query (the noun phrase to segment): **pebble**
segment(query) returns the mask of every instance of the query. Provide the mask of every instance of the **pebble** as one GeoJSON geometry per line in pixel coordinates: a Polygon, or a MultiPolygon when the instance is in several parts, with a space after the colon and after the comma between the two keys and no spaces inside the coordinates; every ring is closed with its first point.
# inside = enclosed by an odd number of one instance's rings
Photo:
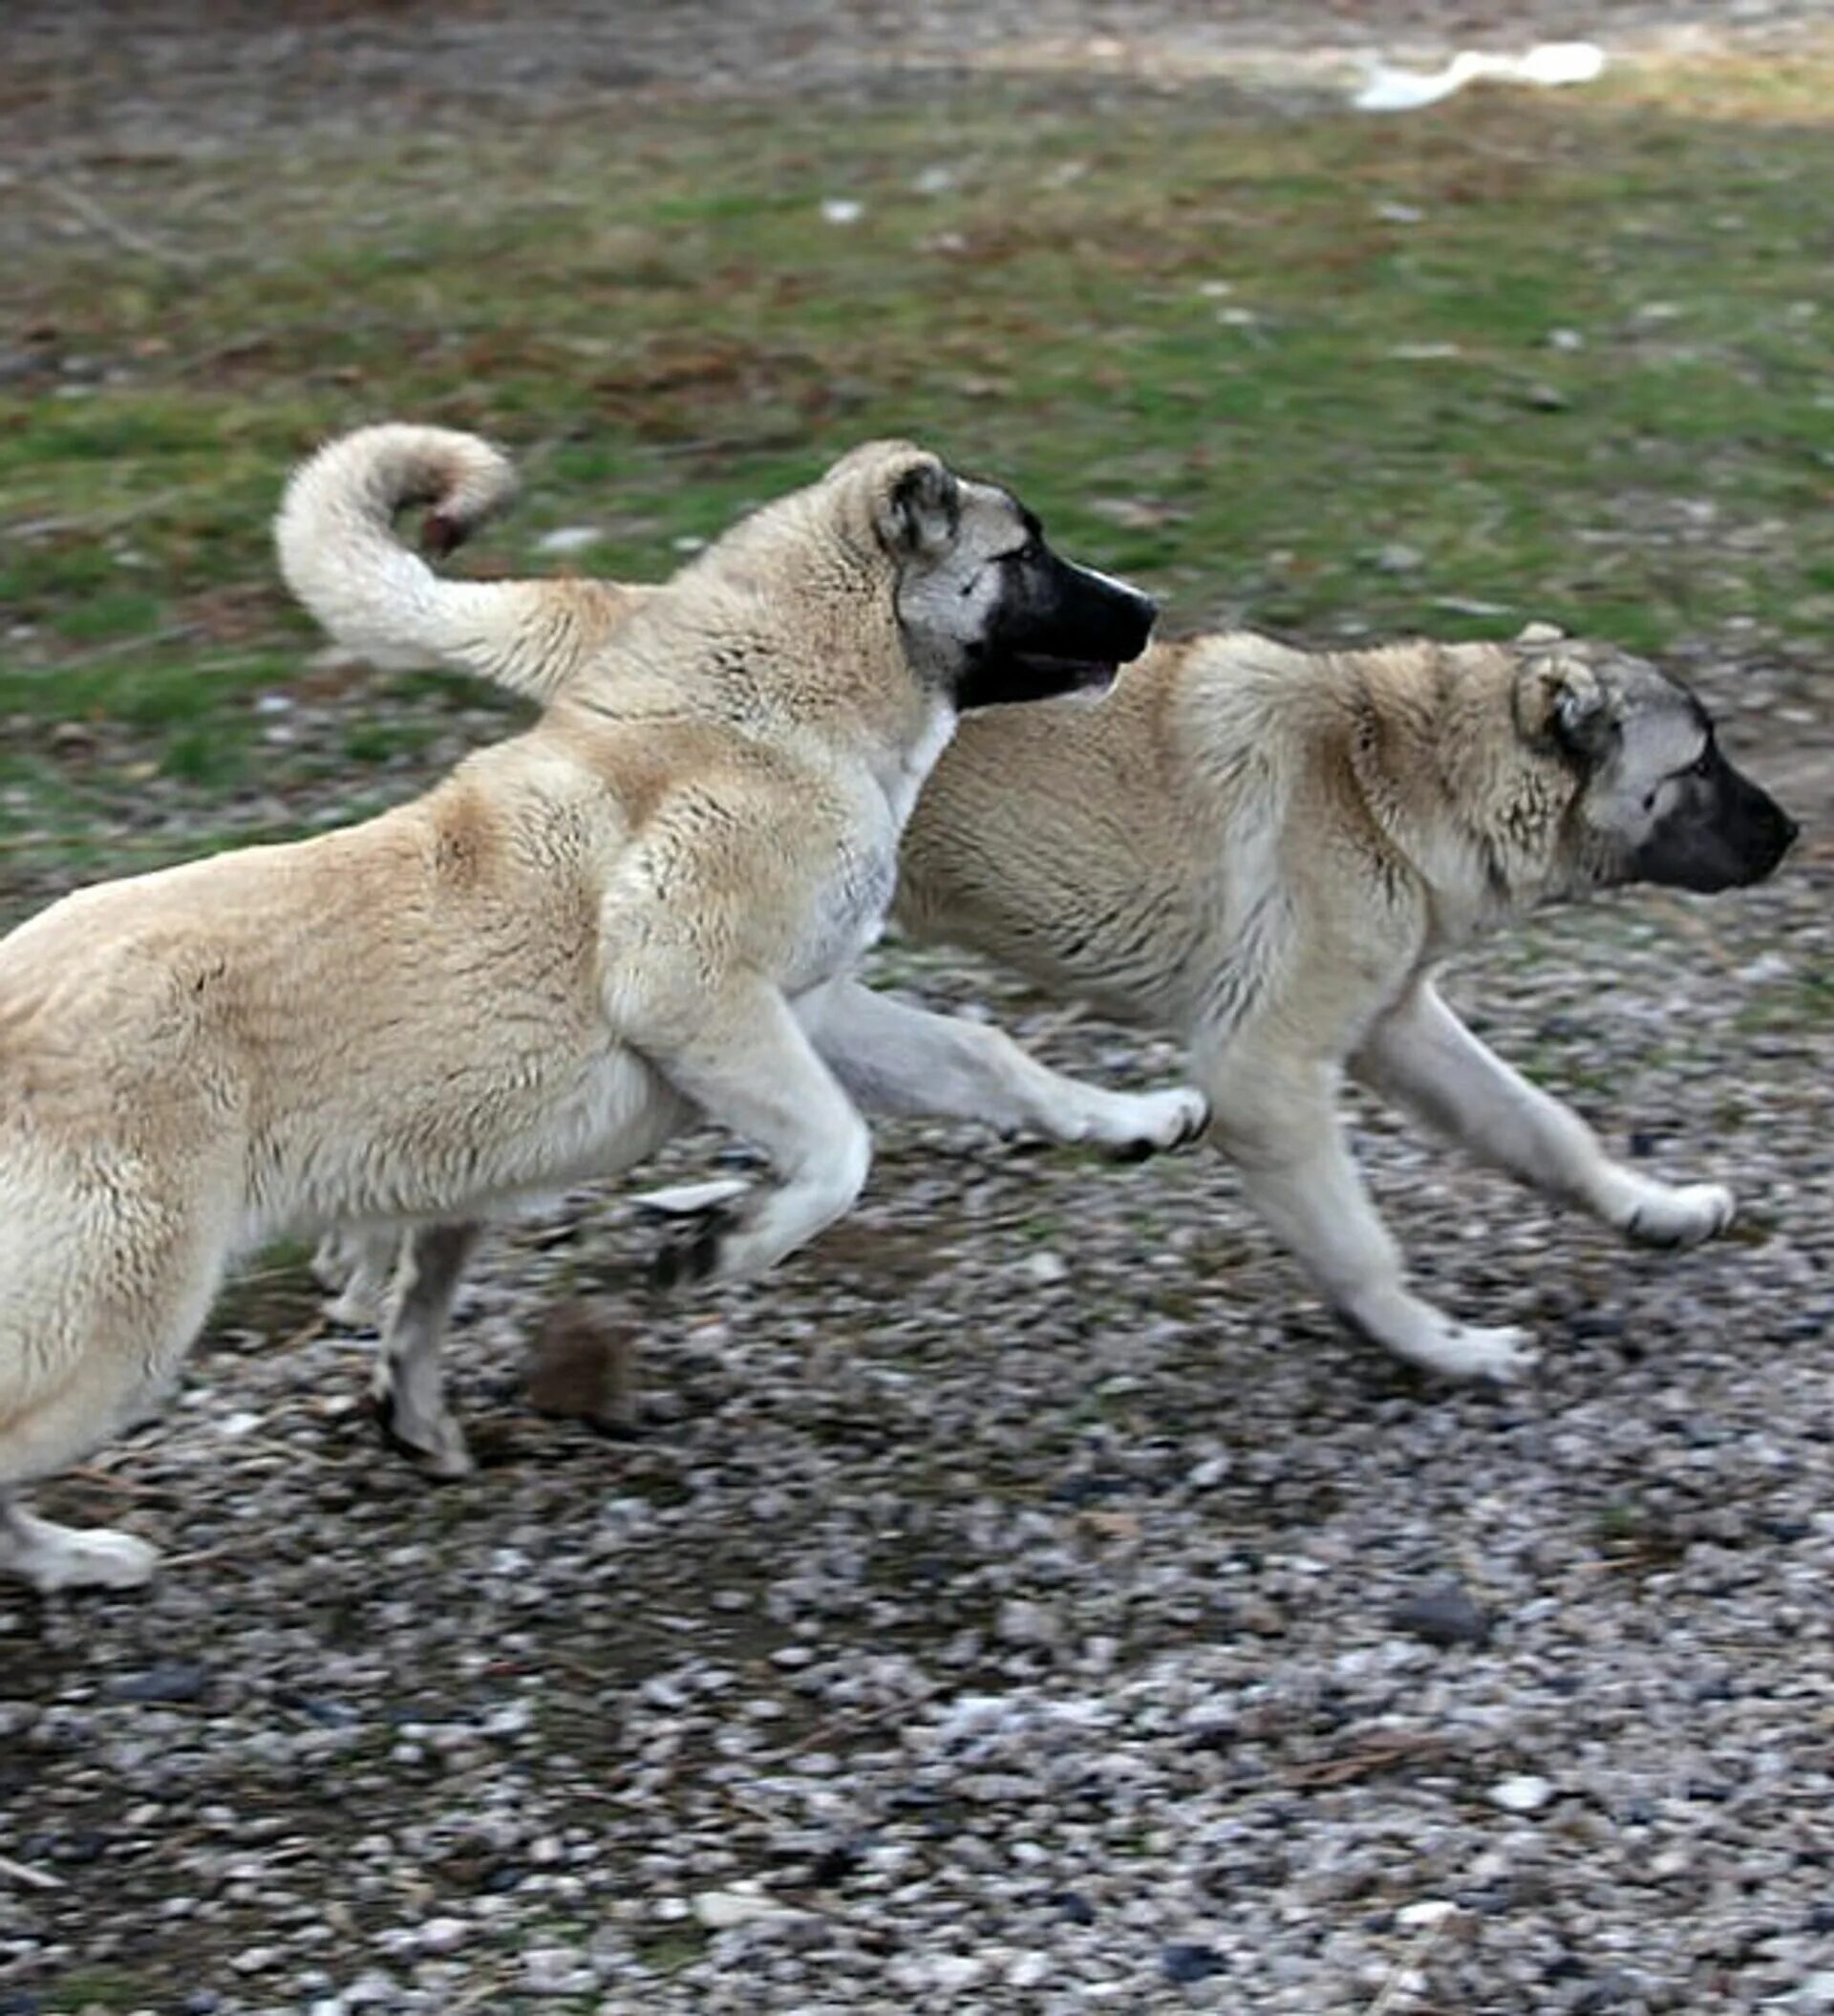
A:
{"type": "Polygon", "coordinates": [[[1494,1622],[1488,1611],[1459,1582],[1442,1582],[1403,1599],[1388,1613],[1392,1627],[1443,1649],[1461,1645],[1482,1645],[1489,1640],[1494,1622]]]}
{"type": "Polygon", "coordinates": [[[563,557],[586,550],[603,542],[606,535],[600,526],[577,525],[553,528],[539,536],[534,543],[535,550],[544,556],[563,557]]]}
{"type": "Polygon", "coordinates": [[[1174,1942],[1164,1947],[1161,1955],[1161,1969],[1169,1981],[1182,1984],[1202,1981],[1223,1970],[1226,1962],[1214,1947],[1198,1942],[1174,1942]]]}

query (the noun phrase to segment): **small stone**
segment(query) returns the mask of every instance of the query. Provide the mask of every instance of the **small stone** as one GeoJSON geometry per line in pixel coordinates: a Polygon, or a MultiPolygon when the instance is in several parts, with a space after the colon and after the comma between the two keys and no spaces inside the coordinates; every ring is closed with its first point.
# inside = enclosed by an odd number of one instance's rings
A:
{"type": "Polygon", "coordinates": [[[464,1920],[448,1917],[428,1919],[419,1929],[417,1943],[423,1953],[434,1955],[449,1954],[463,1944],[471,1929],[464,1920]]]}
{"type": "Polygon", "coordinates": [[[860,1868],[864,1856],[865,1844],[857,1838],[849,1837],[827,1844],[811,1859],[807,1879],[815,1888],[830,1888],[842,1882],[860,1868]]]}
{"type": "Polygon", "coordinates": [[[1224,1970],[1226,1962],[1216,1949],[1206,1944],[1182,1941],[1169,1944],[1162,1950],[1161,1966],[1167,1979],[1181,1984],[1201,1981],[1224,1970]]]}
{"type": "Polygon", "coordinates": [[[210,1668],[194,1662],[175,1662],[150,1667],[139,1674],[120,1677],[108,1683],[107,1692],[111,1699],[122,1702],[174,1704],[199,1700],[208,1689],[211,1678],[210,1668]]]}
{"type": "Polygon", "coordinates": [[[789,1907],[776,1899],[759,1894],[738,1891],[715,1891],[697,1894],[692,1900],[693,1915],[704,1927],[717,1931],[751,1922],[793,1915],[789,1907]]]}
{"type": "Polygon", "coordinates": [[[1050,1976],[1053,1962],[1049,1954],[1034,1950],[1018,1954],[1006,1967],[1003,1981],[1008,1987],[1018,1989],[1037,1987],[1050,1976]]]}
{"type": "Polygon", "coordinates": [[[1019,1263],[1015,1271],[1028,1281],[1038,1286],[1056,1285],[1069,1278],[1070,1268],[1060,1255],[1050,1252],[1039,1252],[1029,1256],[1019,1263]]]}
{"type": "Polygon", "coordinates": [[[535,543],[537,551],[545,555],[564,556],[586,549],[602,541],[605,535],[599,527],[588,525],[571,525],[555,528],[541,536],[535,543]]]}
{"type": "Polygon", "coordinates": [[[1378,570],[1389,573],[1405,573],[1418,570],[1422,566],[1422,556],[1418,550],[1402,543],[1395,542],[1383,546],[1376,555],[1375,564],[1378,570]]]}
{"type": "Polygon", "coordinates": [[[1389,1613],[1389,1624],[1394,1628],[1440,1648],[1486,1643],[1494,1624],[1490,1613],[1473,1598],[1461,1583],[1449,1579],[1398,1601],[1389,1613]]]}
{"type": "Polygon", "coordinates": [[[522,1986],[527,1993],[541,1996],[576,1994],[590,1990],[596,1979],[579,1949],[564,1945],[531,1946],[522,1954],[522,1986]]]}
{"type": "Polygon", "coordinates": [[[1055,1612],[1036,1602],[1015,1598],[1005,1602],[1000,1609],[996,1628],[998,1637],[1012,1644],[1048,1646],[1057,1643],[1062,1636],[1062,1622],[1055,1612]]]}
{"type": "Polygon", "coordinates": [[[1556,1794],[1556,1786],[1546,1778],[1529,1773],[1503,1779],[1490,1789],[1489,1796],[1494,1804],[1508,1812],[1526,1814],[1541,1811],[1556,1794]]]}

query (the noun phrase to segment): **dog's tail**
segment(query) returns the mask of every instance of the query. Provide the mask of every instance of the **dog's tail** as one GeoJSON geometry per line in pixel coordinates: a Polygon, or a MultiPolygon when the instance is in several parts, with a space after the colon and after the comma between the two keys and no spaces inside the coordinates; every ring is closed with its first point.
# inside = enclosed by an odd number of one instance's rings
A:
{"type": "Polygon", "coordinates": [[[277,517],[275,534],[282,572],[292,591],[338,643],[386,668],[441,663],[544,701],[583,669],[645,590],[586,580],[446,581],[393,535],[393,519],[406,505],[426,505],[421,543],[436,558],[447,555],[514,495],[515,474],[502,451],[474,435],[430,426],[392,423],[358,429],[328,444],[292,475],[277,517]]]}

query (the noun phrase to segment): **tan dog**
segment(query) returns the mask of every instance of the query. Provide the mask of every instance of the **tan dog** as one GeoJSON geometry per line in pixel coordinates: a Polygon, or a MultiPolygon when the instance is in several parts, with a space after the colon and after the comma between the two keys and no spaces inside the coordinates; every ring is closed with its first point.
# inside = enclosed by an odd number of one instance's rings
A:
{"type": "MultiPolygon", "coordinates": [[[[1479,1157],[1647,1244],[1686,1247],[1724,1229],[1734,1205],[1720,1186],[1667,1187],[1610,1158],[1578,1115],[1526,1083],[1461,1025],[1432,984],[1443,957],[1535,905],[1636,881],[1706,891],[1761,880],[1791,844],[1794,823],[1721,756],[1700,702],[1648,661],[1534,625],[1514,642],[1310,654],[1246,633],[1155,646],[1098,705],[1056,705],[967,722],[927,783],[902,847],[894,916],[915,937],[968,945],[1124,1020],[1167,1028],[1184,1038],[1212,1109],[1212,1138],[1239,1166],[1249,1201],[1346,1320],[1413,1364],[1447,1377],[1510,1377],[1532,1359],[1523,1332],[1462,1325],[1418,1297],[1354,1169],[1335,1112],[1346,1071],[1425,1119],[1479,1157]]],[[[1045,1070],[997,1030],[874,998],[872,1015],[900,1019],[899,1048],[928,1107],[1066,1135],[1087,1089],[1045,1070]]],[[[630,591],[607,589],[606,621],[630,591]]]]}
{"type": "MultiPolygon", "coordinates": [[[[1019,735],[992,718],[960,739],[925,791],[902,847],[896,918],[917,936],[967,944],[1126,1019],[1171,1028],[1184,1039],[1212,1110],[1212,1137],[1239,1167],[1248,1199],[1346,1321],[1411,1362],[1445,1377],[1510,1377],[1531,1359],[1523,1332],[1464,1326],[1409,1291],[1401,1259],[1357,1177],[1334,1108],[1346,1070],[1486,1161],[1648,1245],[1685,1247],[1724,1230],[1734,1202],[1718,1185],[1670,1188],[1610,1159],[1578,1115],[1523,1080],[1464,1027],[1433,986],[1434,968],[1451,953],[1534,906],[1636,881],[1702,891],[1757,882],[1776,868],[1797,829],[1770,798],[1724,760],[1698,699],[1649,662],[1535,625],[1514,642],[1308,654],[1244,633],[1155,647],[1095,708],[1036,710],[1019,735]]],[[[996,1052],[978,1045],[993,1083],[1004,1074],[996,1052]]]]}
{"type": "MultiPolygon", "coordinates": [[[[675,1258],[675,1270],[736,1276],[768,1268],[851,1206],[870,1159],[866,1126],[809,1037],[838,1017],[825,996],[881,929],[904,818],[960,708],[1102,683],[1145,643],[1153,607],[1132,590],[1056,560],[1010,494],[952,476],[932,455],[895,441],[856,450],[816,484],[754,514],[606,635],[587,612],[557,646],[552,589],[504,655],[477,662],[535,688],[564,660],[570,679],[533,730],[473,757],[426,797],[362,825],[296,845],[247,849],[71,895],[0,942],[0,1564],[41,1588],[143,1580],[153,1551],[129,1535],[73,1533],[26,1514],[16,1487],[58,1469],[137,1413],[173,1378],[232,1255],[284,1232],[354,1221],[437,1222],[416,1247],[406,1300],[444,1300],[466,1240],[445,1223],[629,1165],[699,1108],[760,1147],[780,1179],[675,1258]]],[[[306,468],[282,517],[293,573],[337,513],[351,466],[437,461],[452,439],[389,430],[306,468]]],[[[357,546],[390,503],[387,478],[348,523],[357,546]]],[[[370,606],[362,568],[317,587],[370,606]]]]}

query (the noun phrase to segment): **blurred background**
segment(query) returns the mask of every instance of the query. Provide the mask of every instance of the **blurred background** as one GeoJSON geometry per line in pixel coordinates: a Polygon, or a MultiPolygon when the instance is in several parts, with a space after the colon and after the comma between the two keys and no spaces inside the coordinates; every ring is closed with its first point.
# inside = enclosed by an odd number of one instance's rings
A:
{"type": "Polygon", "coordinates": [[[1829,374],[1832,44],[1819,6],[1397,0],[869,5],[672,0],[661,5],[10,3],[0,14],[0,904],[65,867],[311,822],[401,793],[472,734],[490,697],[449,683],[382,677],[328,660],[278,585],[266,531],[287,467],[318,440],[366,418],[420,417],[500,436],[525,469],[525,503],[462,564],[655,576],[738,513],[871,433],[908,432],[1034,497],[1064,546],[1160,591],[1173,630],[1229,619],[1343,638],[1411,628],[1481,635],[1542,616],[1676,655],[1794,753],[1822,731],[1813,668],[1834,609],[1834,379],[1829,374]],[[1350,101],[1375,58],[1436,72],[1460,49],[1519,54],[1547,36],[1600,38],[1606,74],[1565,90],[1482,83],[1414,112],[1362,114],[1350,101]]]}

